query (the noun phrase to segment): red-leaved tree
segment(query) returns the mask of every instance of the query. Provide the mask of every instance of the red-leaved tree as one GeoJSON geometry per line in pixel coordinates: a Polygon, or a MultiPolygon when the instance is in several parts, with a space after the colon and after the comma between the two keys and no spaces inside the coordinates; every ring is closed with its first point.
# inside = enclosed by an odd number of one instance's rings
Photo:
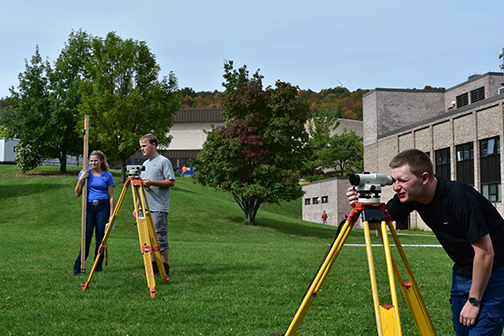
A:
{"type": "Polygon", "coordinates": [[[263,90],[262,77],[257,71],[250,79],[245,66],[237,70],[233,70],[233,62],[225,63],[224,85],[226,89],[222,103],[227,123],[210,131],[200,153],[193,163],[196,169],[194,176],[196,182],[232,193],[238,205],[243,209],[246,222],[253,223],[260,205],[264,203],[277,203],[282,200],[295,200],[302,196],[302,190],[298,182],[299,172],[308,150],[308,137],[304,125],[309,115],[309,107],[297,99],[298,88],[288,83],[277,81],[274,88],[269,86],[263,90]]]}

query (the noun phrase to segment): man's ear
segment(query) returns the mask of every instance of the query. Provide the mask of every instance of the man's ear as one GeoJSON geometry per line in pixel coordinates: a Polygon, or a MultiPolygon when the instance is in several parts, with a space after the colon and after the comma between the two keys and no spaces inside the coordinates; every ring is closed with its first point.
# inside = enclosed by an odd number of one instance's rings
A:
{"type": "Polygon", "coordinates": [[[430,178],[430,174],[428,172],[424,172],[422,175],[422,185],[426,185],[429,182],[430,178]]]}

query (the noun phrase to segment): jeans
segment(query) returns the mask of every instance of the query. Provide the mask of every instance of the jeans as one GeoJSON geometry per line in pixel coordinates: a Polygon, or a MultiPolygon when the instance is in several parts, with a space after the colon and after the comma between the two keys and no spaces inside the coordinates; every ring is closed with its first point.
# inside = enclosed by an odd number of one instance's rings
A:
{"type": "MultiPolygon", "coordinates": [[[[105,231],[105,226],[108,222],[110,215],[110,203],[104,203],[96,206],[92,205],[87,205],[86,232],[86,250],[85,259],[87,260],[89,253],[93,232],[96,227],[95,236],[95,260],[98,253],[99,247],[103,239],[105,231]]],[[[73,272],[80,272],[81,264],[81,250],[78,256],[74,263],[73,272]]],[[[99,272],[102,271],[102,266],[104,255],[102,254],[98,263],[95,269],[95,272],[99,272]]]]}
{"type": "Polygon", "coordinates": [[[451,298],[453,325],[457,336],[476,336],[489,335],[501,336],[504,326],[504,266],[492,273],[480,303],[481,307],[480,312],[475,325],[471,327],[464,326],[459,321],[460,314],[462,309],[467,302],[472,282],[471,278],[459,275],[453,272],[452,281],[451,298]]]}

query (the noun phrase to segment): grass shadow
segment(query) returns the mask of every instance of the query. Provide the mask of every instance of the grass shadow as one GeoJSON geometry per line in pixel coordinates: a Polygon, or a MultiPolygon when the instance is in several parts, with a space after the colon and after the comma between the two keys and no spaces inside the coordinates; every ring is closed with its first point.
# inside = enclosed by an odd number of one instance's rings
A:
{"type": "Polygon", "coordinates": [[[319,227],[315,226],[307,226],[306,223],[297,223],[294,221],[284,221],[268,218],[256,218],[255,224],[246,223],[243,217],[229,216],[228,221],[236,224],[249,225],[253,225],[259,227],[270,228],[277,232],[288,235],[292,235],[302,237],[312,237],[326,239],[332,239],[335,235],[338,228],[334,226],[323,226],[319,227]]]}
{"type": "Polygon", "coordinates": [[[40,193],[43,193],[60,189],[69,189],[67,184],[41,183],[35,184],[20,184],[4,185],[0,185],[0,200],[5,200],[9,198],[21,197],[28,196],[40,193]]]}

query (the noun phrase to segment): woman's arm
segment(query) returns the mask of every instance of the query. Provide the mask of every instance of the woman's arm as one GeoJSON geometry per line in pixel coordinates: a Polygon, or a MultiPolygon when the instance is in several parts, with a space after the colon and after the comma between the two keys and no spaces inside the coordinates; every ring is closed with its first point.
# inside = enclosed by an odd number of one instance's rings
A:
{"type": "Polygon", "coordinates": [[[85,183],[85,181],[89,174],[87,170],[83,171],[82,171],[81,175],[78,180],[77,184],[75,188],[75,193],[77,197],[80,197],[82,193],[83,188],[85,183]]]}

